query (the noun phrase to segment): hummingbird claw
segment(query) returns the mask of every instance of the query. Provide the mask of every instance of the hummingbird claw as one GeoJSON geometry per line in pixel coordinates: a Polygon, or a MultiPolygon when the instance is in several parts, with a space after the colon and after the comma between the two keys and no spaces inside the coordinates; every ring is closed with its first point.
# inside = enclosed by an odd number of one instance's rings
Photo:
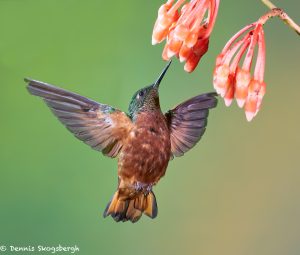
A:
{"type": "Polygon", "coordinates": [[[148,185],[146,189],[149,194],[152,190],[152,186],[154,185],[151,184],[149,185],[148,185]]]}
{"type": "Polygon", "coordinates": [[[152,186],[154,185],[150,184],[147,184],[139,182],[135,182],[133,186],[136,191],[138,192],[142,192],[146,195],[152,191],[152,186]]]}
{"type": "Polygon", "coordinates": [[[136,182],[135,184],[134,182],[134,187],[136,191],[141,191],[143,188],[143,184],[140,182],[136,182]]]}

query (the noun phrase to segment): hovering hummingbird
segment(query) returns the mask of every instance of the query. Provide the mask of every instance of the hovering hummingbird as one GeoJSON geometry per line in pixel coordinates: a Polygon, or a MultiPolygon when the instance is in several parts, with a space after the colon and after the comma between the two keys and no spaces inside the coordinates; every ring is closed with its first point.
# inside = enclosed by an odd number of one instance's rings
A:
{"type": "Polygon", "coordinates": [[[79,95],[36,80],[24,79],[28,84],[27,89],[31,94],[42,98],[62,124],[79,139],[106,156],[118,159],[118,185],[117,190],[108,204],[104,212],[103,217],[111,215],[115,221],[130,221],[134,223],[139,220],[143,213],[151,218],[155,218],[158,212],[156,200],[152,188],[165,174],[169,162],[174,156],[179,157],[189,150],[198,142],[205,131],[209,110],[217,105],[216,93],[208,93],[196,96],[180,104],[163,115],[160,106],[158,88],[171,62],[169,62],[155,83],[139,90],[134,94],[129,105],[128,113],[123,112],[108,105],[102,104],[79,95]]]}

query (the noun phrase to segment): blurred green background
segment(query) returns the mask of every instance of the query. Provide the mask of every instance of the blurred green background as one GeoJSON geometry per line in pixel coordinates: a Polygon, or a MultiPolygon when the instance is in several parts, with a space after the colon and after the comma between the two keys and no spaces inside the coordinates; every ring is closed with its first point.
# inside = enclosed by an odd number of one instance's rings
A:
{"type": "MultiPolygon", "coordinates": [[[[136,224],[114,222],[111,218],[103,219],[102,213],[117,184],[117,162],[103,156],[74,138],[55,118],[42,101],[29,95],[25,88],[24,77],[30,77],[58,85],[64,88],[125,110],[133,93],[138,89],[153,82],[166,64],[160,59],[163,45],[151,46],[151,34],[157,11],[163,1],[39,0],[0,0],[0,25],[1,29],[0,50],[0,105],[1,131],[0,162],[0,245],[78,245],[82,254],[150,254],[263,255],[300,255],[300,170],[299,163],[300,141],[299,65],[300,57],[300,38],[280,21],[273,18],[265,27],[267,50],[266,82],[268,86],[262,109],[253,122],[247,123],[243,112],[235,104],[227,109],[220,100],[219,107],[211,112],[207,132],[199,144],[182,158],[177,158],[170,163],[167,174],[155,189],[159,207],[159,216],[154,220],[144,217],[136,224]]],[[[160,93],[162,109],[166,110],[189,97],[212,90],[212,74],[215,58],[230,37],[241,28],[261,16],[268,9],[259,1],[240,1],[228,0],[221,2],[219,16],[211,38],[210,49],[194,73],[188,74],[183,71],[183,66],[176,59],[162,84],[160,93]]],[[[284,7],[287,12],[299,22],[300,2],[294,0],[278,1],[274,4],[284,7]]]]}

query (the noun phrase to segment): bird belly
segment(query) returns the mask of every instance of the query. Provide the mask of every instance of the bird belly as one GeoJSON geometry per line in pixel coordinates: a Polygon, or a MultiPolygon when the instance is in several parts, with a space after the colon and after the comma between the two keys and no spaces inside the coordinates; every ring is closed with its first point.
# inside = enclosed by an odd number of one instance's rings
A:
{"type": "Polygon", "coordinates": [[[119,158],[119,174],[120,178],[132,184],[137,183],[141,183],[147,185],[154,185],[165,173],[170,157],[170,139],[167,131],[160,127],[143,127],[132,130],[129,136],[128,143],[123,148],[119,158]]]}

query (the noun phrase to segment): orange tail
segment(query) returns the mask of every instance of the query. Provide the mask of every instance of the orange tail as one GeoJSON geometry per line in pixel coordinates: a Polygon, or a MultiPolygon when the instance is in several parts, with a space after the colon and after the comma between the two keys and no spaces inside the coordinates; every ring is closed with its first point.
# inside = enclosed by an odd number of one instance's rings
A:
{"type": "Polygon", "coordinates": [[[137,193],[135,196],[128,198],[119,195],[119,190],[117,190],[111,200],[108,204],[103,214],[104,217],[111,215],[113,219],[117,222],[122,221],[124,222],[130,220],[133,224],[139,220],[143,213],[152,219],[156,217],[158,212],[157,207],[156,199],[154,194],[151,190],[147,195],[142,192],[137,193]]]}

